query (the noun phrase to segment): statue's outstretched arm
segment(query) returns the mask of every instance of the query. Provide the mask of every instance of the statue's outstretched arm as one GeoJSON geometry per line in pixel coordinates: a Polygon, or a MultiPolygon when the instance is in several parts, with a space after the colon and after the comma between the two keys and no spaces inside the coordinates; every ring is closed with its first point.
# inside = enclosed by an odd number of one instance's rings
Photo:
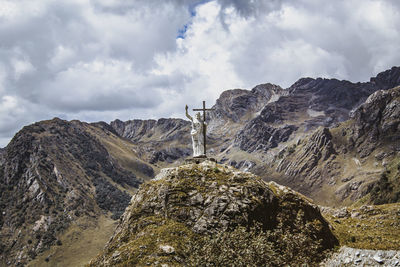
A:
{"type": "Polygon", "coordinates": [[[188,106],[187,105],[185,106],[186,116],[189,120],[193,121],[193,118],[189,115],[188,110],[188,106]]]}

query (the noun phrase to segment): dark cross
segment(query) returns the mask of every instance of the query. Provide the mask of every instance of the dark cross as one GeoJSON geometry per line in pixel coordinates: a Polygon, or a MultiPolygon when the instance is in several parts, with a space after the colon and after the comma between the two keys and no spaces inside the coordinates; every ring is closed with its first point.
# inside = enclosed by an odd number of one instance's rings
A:
{"type": "Polygon", "coordinates": [[[203,124],[204,122],[203,128],[204,144],[204,155],[206,155],[206,127],[205,123],[206,119],[206,111],[210,111],[215,109],[207,109],[205,106],[205,101],[203,101],[203,108],[201,109],[193,109],[193,111],[203,111],[203,124]]]}

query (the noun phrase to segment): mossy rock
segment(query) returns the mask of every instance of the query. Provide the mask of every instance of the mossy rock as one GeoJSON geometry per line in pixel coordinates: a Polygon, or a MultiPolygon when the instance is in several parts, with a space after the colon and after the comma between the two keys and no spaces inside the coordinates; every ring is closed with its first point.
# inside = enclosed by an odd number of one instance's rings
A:
{"type": "MultiPolygon", "coordinates": [[[[312,263],[321,259],[324,251],[332,248],[339,243],[320,213],[318,207],[303,196],[285,187],[272,183],[267,183],[251,173],[239,171],[231,167],[206,161],[200,164],[190,164],[164,170],[153,180],[142,185],[139,190],[132,198],[114,235],[107,245],[103,253],[91,261],[90,266],[108,266],[159,265],[163,264],[174,265],[198,265],[200,254],[192,253],[193,249],[219,251],[214,246],[216,238],[224,239],[224,253],[239,252],[226,247],[241,241],[239,232],[244,231],[249,233],[249,246],[265,250],[270,249],[272,254],[281,252],[302,255],[300,262],[312,263]],[[257,245],[260,240],[265,240],[265,246],[257,245]],[[297,241],[302,243],[295,248],[291,245],[297,241]],[[302,251],[293,251],[303,245],[302,251]],[[162,248],[171,248],[169,252],[162,248]],[[309,252],[311,246],[315,250],[309,252]]],[[[262,262],[264,256],[260,252],[258,257],[242,256],[243,264],[252,264],[262,262]],[[256,262],[246,262],[253,257],[256,262]]],[[[214,260],[203,264],[229,264],[222,259],[208,255],[208,259],[214,260]]],[[[240,255],[248,254],[245,250],[240,255]]],[[[279,258],[281,264],[284,258],[279,258]]]]}

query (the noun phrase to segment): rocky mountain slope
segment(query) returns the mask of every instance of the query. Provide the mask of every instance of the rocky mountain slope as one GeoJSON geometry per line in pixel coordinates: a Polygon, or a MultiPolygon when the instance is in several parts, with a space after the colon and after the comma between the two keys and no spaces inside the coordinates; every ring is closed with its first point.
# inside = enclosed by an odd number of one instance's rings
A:
{"type": "Polygon", "coordinates": [[[314,264],[323,258],[323,252],[338,244],[327,223],[321,215],[318,208],[304,197],[287,188],[271,183],[267,183],[249,172],[241,172],[231,167],[214,163],[209,160],[199,164],[189,164],[174,168],[163,169],[156,179],[141,186],[140,190],[134,195],[115,232],[102,254],[92,261],[90,266],[127,266],[140,265],[199,266],[197,264],[218,266],[227,265],[253,265],[262,266],[266,264],[281,265],[286,263],[295,264],[305,263],[314,264]]]}
{"type": "Polygon", "coordinates": [[[144,160],[152,164],[161,164],[161,166],[170,164],[177,160],[187,157],[192,154],[190,145],[191,141],[189,133],[190,133],[190,122],[180,119],[160,119],[158,120],[134,120],[123,122],[119,120],[112,121],[110,125],[120,136],[129,140],[137,145],[138,149],[137,154],[144,160]]]}
{"type": "Polygon", "coordinates": [[[356,108],[366,100],[369,95],[378,90],[388,89],[400,84],[400,68],[395,67],[390,70],[379,74],[369,82],[363,83],[353,83],[346,81],[341,81],[334,79],[319,79],[305,78],[301,79],[287,89],[287,95],[281,96],[277,101],[267,104],[263,109],[260,114],[246,124],[235,136],[234,146],[238,146],[241,150],[251,153],[255,151],[259,151],[264,152],[270,148],[276,147],[278,143],[285,142],[292,133],[298,134],[310,131],[320,126],[331,127],[338,123],[346,120],[350,118],[350,111],[356,108]],[[266,131],[267,137],[264,136],[266,131]]]}
{"type": "Polygon", "coordinates": [[[65,232],[79,221],[82,227],[96,224],[99,218],[103,216],[117,218],[122,214],[130,199],[130,195],[139,184],[153,174],[153,169],[139,160],[131,150],[117,143],[124,141],[112,132],[95,125],[75,121],[69,122],[58,119],[44,121],[25,127],[19,132],[15,136],[2,153],[2,159],[0,163],[0,259],[1,265],[21,265],[33,259],[53,245],[62,247],[61,234],[65,232]],[[129,154],[129,167],[124,158],[129,154]],[[112,148],[117,145],[118,151],[112,148]]]}
{"type": "MultiPolygon", "coordinates": [[[[371,203],[378,204],[400,202],[399,86],[400,82],[400,67],[394,67],[363,83],[354,83],[332,79],[322,79],[302,78],[286,90],[274,84],[261,84],[250,90],[236,89],[225,91],[215,103],[213,112],[208,112],[208,154],[220,162],[291,187],[314,199],[317,203],[330,206],[371,203]]],[[[112,218],[118,218],[128,204],[130,197],[142,182],[152,178],[161,168],[181,165],[186,157],[191,156],[190,122],[180,119],[138,120],[89,123],[54,119],[24,127],[13,139],[5,149],[0,149],[0,264],[22,264],[31,261],[32,266],[52,265],[55,260],[66,262],[62,255],[70,248],[71,255],[76,253],[68,242],[76,244],[76,237],[83,233],[98,232],[107,233],[112,232],[114,226],[112,218]]],[[[97,252],[108,237],[105,233],[96,243],[96,248],[82,256],[82,262],[74,262],[69,265],[79,265],[97,252]]],[[[219,236],[229,240],[242,230],[236,227],[231,236],[219,236]]],[[[183,232],[192,233],[192,225],[185,225],[183,232]]],[[[96,239],[87,233],[85,243],[96,239]]],[[[267,243],[274,247],[270,235],[267,243]]],[[[255,237],[267,240],[256,232],[255,237]]]]}
{"type": "MultiPolygon", "coordinates": [[[[111,122],[110,125],[118,135],[129,140],[138,145],[139,149],[138,153],[141,158],[146,161],[164,167],[173,163],[180,164],[182,160],[192,154],[191,147],[190,127],[190,122],[180,119],[161,119],[157,120],[131,120],[124,122],[117,120],[111,122]]],[[[208,128],[209,133],[208,138],[208,144],[211,152],[216,150],[216,149],[227,145],[232,137],[243,125],[247,121],[251,119],[268,103],[275,100],[287,92],[280,87],[272,84],[263,84],[257,86],[251,90],[236,89],[224,91],[213,107],[214,111],[207,114],[208,128]]]]}
{"type": "MultiPolygon", "coordinates": [[[[386,125],[381,129],[372,129],[378,118],[368,118],[360,120],[350,115],[358,116],[356,112],[371,94],[380,90],[387,90],[400,84],[400,67],[394,67],[371,78],[369,82],[355,83],[335,79],[309,78],[302,78],[286,90],[276,85],[266,84],[257,86],[251,90],[234,89],[223,92],[213,107],[215,111],[208,113],[208,153],[219,161],[243,170],[249,170],[258,175],[292,187],[324,204],[337,205],[345,200],[349,203],[364,196],[371,190],[385,168],[380,165],[380,161],[367,160],[364,155],[385,143],[385,147],[396,146],[396,136],[383,142],[377,141],[377,136],[365,140],[357,136],[363,132],[386,131],[386,125]],[[346,130],[337,128],[340,122],[343,128],[350,127],[347,137],[351,143],[354,138],[365,144],[354,144],[355,148],[349,143],[345,149],[341,143],[345,137],[340,137],[346,130]],[[361,181],[353,177],[363,177],[361,181]],[[331,197],[325,198],[326,193],[331,197]],[[352,151],[347,154],[343,151],[352,151]]],[[[161,167],[181,164],[184,158],[191,154],[190,125],[187,121],[172,119],[163,119],[158,121],[115,121],[110,124],[120,136],[127,138],[141,147],[139,155],[143,160],[161,167]]],[[[397,153],[382,148],[380,158],[388,153],[397,153]]],[[[362,116],[366,114],[379,116],[380,112],[365,111],[362,116]]],[[[391,105],[396,106],[396,100],[391,105]]]]}
{"type": "Polygon", "coordinates": [[[328,192],[331,196],[330,203],[343,203],[346,199],[348,204],[360,199],[377,204],[396,202],[400,201],[400,189],[398,185],[400,180],[400,86],[386,91],[378,91],[373,94],[357,109],[353,113],[351,119],[333,128],[321,128],[304,138],[281,150],[267,168],[276,177],[280,177],[283,182],[323,202],[328,192]]]}

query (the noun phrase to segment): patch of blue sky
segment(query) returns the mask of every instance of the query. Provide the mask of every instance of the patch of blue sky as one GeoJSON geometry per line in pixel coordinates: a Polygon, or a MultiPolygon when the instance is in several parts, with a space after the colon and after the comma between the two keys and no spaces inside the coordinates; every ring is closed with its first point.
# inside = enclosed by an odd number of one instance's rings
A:
{"type": "MultiPolygon", "coordinates": [[[[192,18],[196,16],[196,10],[197,6],[202,5],[204,4],[216,0],[201,0],[189,5],[188,9],[192,18]]],[[[183,27],[178,30],[177,37],[176,36],[177,40],[179,38],[184,39],[185,37],[186,32],[191,23],[191,21],[183,25],[183,27]]]]}
{"type": "Polygon", "coordinates": [[[188,28],[189,24],[185,24],[182,28],[178,30],[178,34],[176,38],[178,39],[179,38],[183,39],[185,38],[185,34],[188,28]]]}

